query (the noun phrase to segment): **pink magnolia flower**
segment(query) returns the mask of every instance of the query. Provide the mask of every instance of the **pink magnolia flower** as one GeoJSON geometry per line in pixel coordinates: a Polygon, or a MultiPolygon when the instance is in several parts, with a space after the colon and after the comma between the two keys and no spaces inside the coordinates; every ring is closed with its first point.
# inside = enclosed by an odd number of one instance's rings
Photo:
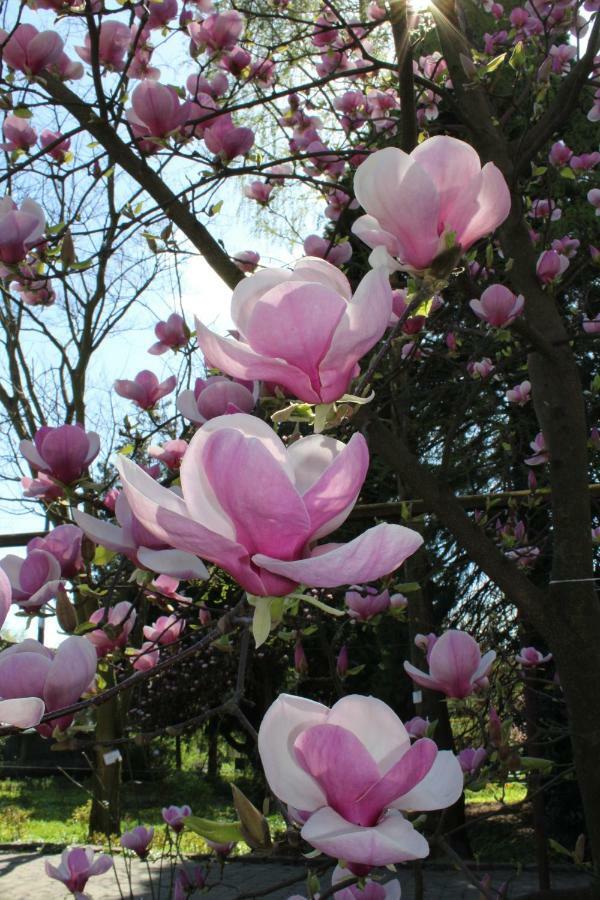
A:
{"type": "Polygon", "coordinates": [[[358,208],[358,204],[356,200],[348,195],[345,191],[335,189],[327,194],[327,205],[325,209],[325,215],[333,221],[337,221],[344,212],[349,209],[354,210],[358,208]]]}
{"type": "Polygon", "coordinates": [[[206,839],[205,842],[209,848],[213,850],[219,857],[224,858],[230,854],[236,845],[237,842],[233,842],[221,843],[206,839]]]}
{"type": "Polygon", "coordinates": [[[138,826],[120,836],[120,845],[125,849],[132,851],[143,861],[147,858],[154,835],[154,827],[147,828],[144,826],[138,826]]]}
{"type": "Polygon", "coordinates": [[[426,654],[426,659],[429,664],[431,652],[438,639],[436,635],[433,632],[426,634],[417,634],[414,639],[414,644],[426,654]]]}
{"type": "Polygon", "coordinates": [[[479,361],[472,361],[467,364],[467,370],[473,379],[479,379],[483,380],[489,377],[495,369],[495,367],[489,358],[486,357],[479,361]]]}
{"type": "Polygon", "coordinates": [[[236,46],[222,56],[217,65],[232,74],[235,78],[239,78],[244,71],[249,67],[252,58],[250,53],[242,47],[236,46]]]}
{"type": "Polygon", "coordinates": [[[342,679],[346,676],[349,666],[349,657],[348,648],[345,643],[340,649],[336,661],[336,670],[338,677],[342,679]]]}
{"type": "Polygon", "coordinates": [[[120,601],[107,611],[104,607],[94,611],[89,617],[89,621],[101,627],[87,633],[84,637],[94,645],[98,658],[103,658],[107,653],[126,646],[135,623],[137,615],[136,611],[131,603],[127,601],[120,601]]]}
{"type": "MultiPolygon", "coordinates": [[[[102,23],[99,28],[98,51],[98,64],[113,71],[122,71],[124,67],[127,53],[131,40],[131,33],[129,28],[125,23],[114,20],[109,20],[102,23]]],[[[84,62],[90,65],[96,61],[93,56],[92,45],[90,35],[86,34],[84,41],[84,46],[75,47],[75,51],[84,62]]]]}
{"type": "Polygon", "coordinates": [[[531,383],[527,380],[513,388],[508,390],[505,395],[508,402],[515,403],[522,406],[529,402],[531,398],[531,383]]]}
{"type": "Polygon", "coordinates": [[[188,25],[188,31],[195,46],[202,50],[209,50],[217,53],[233,49],[243,32],[245,24],[244,18],[236,10],[229,10],[224,12],[211,14],[201,22],[193,22],[188,25]]]}
{"type": "Polygon", "coordinates": [[[176,833],[180,833],[184,829],[185,818],[191,815],[192,813],[190,806],[186,805],[180,807],[173,805],[162,809],[162,817],[164,822],[176,833]]]}
{"type": "Polygon", "coordinates": [[[470,301],[470,307],[477,316],[493,327],[501,328],[511,324],[523,311],[525,301],[523,295],[515,296],[506,286],[496,284],[488,286],[481,296],[480,300],[475,299],[470,301]]]}
{"type": "Polygon", "coordinates": [[[19,208],[8,195],[0,200],[0,262],[11,265],[21,262],[30,250],[42,241],[46,224],[45,215],[41,207],[34,201],[28,198],[24,200],[19,208]]]}
{"type": "Polygon", "coordinates": [[[236,127],[229,112],[218,117],[204,132],[204,139],[206,146],[210,152],[220,157],[223,162],[229,162],[237,157],[246,155],[254,144],[254,133],[252,129],[245,127],[236,127]]]}
{"type": "Polygon", "coordinates": [[[48,476],[44,473],[39,473],[37,478],[22,477],[21,482],[24,496],[49,501],[62,497],[64,493],[63,488],[48,476]]]}
{"type": "MultiPolygon", "coordinates": [[[[46,715],[77,701],[90,687],[96,672],[97,660],[95,650],[84,637],[70,636],[54,652],[33,639],[26,639],[18,644],[14,644],[0,653],[0,696],[4,700],[25,701],[28,706],[32,697],[43,702],[46,715]]],[[[41,735],[49,737],[57,726],[62,731],[72,723],[73,715],[66,715],[37,726],[41,735]]],[[[0,715],[5,716],[4,710],[0,706],[0,715]]]]}
{"type": "Polygon", "coordinates": [[[78,527],[71,524],[56,526],[46,537],[34,537],[27,545],[28,554],[33,551],[44,551],[54,557],[59,562],[61,577],[72,578],[84,569],[84,562],[82,556],[82,547],[83,531],[78,527]]]}
{"type": "Polygon", "coordinates": [[[303,675],[307,673],[309,668],[307,658],[302,644],[300,640],[297,639],[294,650],[294,666],[295,670],[298,674],[303,675]]]}
{"type": "Polygon", "coordinates": [[[516,661],[526,668],[536,667],[545,663],[552,659],[552,654],[550,653],[545,655],[534,647],[530,646],[521,648],[519,653],[515,657],[516,661]]]}
{"type": "Polygon", "coordinates": [[[468,633],[455,630],[448,630],[437,639],[428,656],[429,674],[423,672],[408,662],[404,661],[404,669],[413,681],[420,686],[443,693],[448,697],[460,699],[466,698],[476,691],[487,685],[487,677],[496,655],[495,650],[488,651],[482,658],[479,645],[468,633]]]}
{"type": "Polygon", "coordinates": [[[202,75],[194,74],[187,77],[186,86],[192,97],[196,97],[199,94],[207,94],[216,99],[226,94],[229,86],[228,77],[222,72],[218,72],[210,81],[202,75]]]}
{"type": "MultiPolygon", "coordinates": [[[[172,549],[169,543],[159,539],[144,527],[132,513],[124,493],[120,491],[115,502],[115,512],[118,525],[94,517],[79,510],[73,510],[73,519],[91,541],[112,551],[125,554],[136,566],[182,579],[201,580],[208,578],[207,569],[195,555],[172,549]]],[[[147,475],[151,480],[153,476],[147,475]]]]}
{"type": "Polygon", "coordinates": [[[381,246],[404,267],[417,271],[427,269],[438,255],[446,249],[450,239],[464,251],[480,238],[490,233],[506,219],[510,209],[510,193],[502,174],[491,162],[482,167],[478,155],[468,144],[449,136],[435,136],[424,141],[409,155],[396,148],[386,148],[370,155],[358,168],[354,180],[355,196],[367,213],[354,223],[353,230],[369,247],[376,248],[381,246]]]}
{"type": "Polygon", "coordinates": [[[158,3],[151,3],[144,5],[139,5],[135,7],[135,14],[141,18],[148,16],[145,20],[144,27],[150,29],[158,29],[162,28],[178,15],[178,0],[162,0],[158,3]]]}
{"type": "Polygon", "coordinates": [[[533,199],[529,215],[533,218],[549,219],[551,221],[556,221],[562,217],[562,211],[555,200],[544,198],[533,199]]]}
{"type": "Polygon", "coordinates": [[[221,376],[210,376],[205,379],[197,378],[193,390],[184,391],[177,396],[177,408],[183,416],[193,422],[200,424],[219,416],[240,412],[249,413],[254,409],[256,402],[255,396],[245,385],[221,376]]]}
{"type": "Polygon", "coordinates": [[[27,75],[37,75],[50,67],[55,67],[59,65],[63,54],[64,46],[62,39],[55,31],[44,31],[40,32],[31,24],[20,24],[9,35],[4,29],[0,29],[0,42],[3,46],[2,53],[3,61],[10,67],[27,75]]]}
{"type": "Polygon", "coordinates": [[[15,115],[8,115],[4,120],[2,127],[5,143],[0,146],[3,149],[9,152],[19,150],[28,151],[37,141],[37,134],[34,128],[29,124],[29,120],[15,115]]]}
{"type": "Polygon", "coordinates": [[[539,432],[530,444],[531,449],[534,451],[534,455],[524,460],[526,464],[532,466],[544,464],[548,461],[548,451],[543,433],[539,432]]]}
{"type": "Polygon", "coordinates": [[[383,267],[370,272],[362,279],[353,297],[349,282],[337,268],[324,260],[308,257],[297,262],[293,271],[282,269],[265,269],[238,284],[233,292],[231,314],[240,335],[240,340],[219,337],[197,321],[198,346],[212,364],[236,378],[264,380],[279,384],[299,399],[309,403],[329,403],[340,399],[346,392],[356,372],[358,360],[374,346],[384,333],[391,314],[392,296],[387,272],[383,267]]]}
{"type": "MultiPolygon", "coordinates": [[[[45,708],[43,701],[36,697],[27,697],[15,699],[3,699],[0,693],[0,723],[20,728],[28,728],[39,724],[45,708]]],[[[0,567],[0,627],[2,627],[10,610],[12,599],[12,588],[8,576],[0,567]]]]}
{"type": "Polygon", "coordinates": [[[148,449],[148,454],[161,462],[169,468],[175,470],[179,469],[182,460],[188,447],[187,441],[180,439],[167,441],[163,446],[150,446],[148,449]]]}
{"type": "Polygon", "coordinates": [[[205,885],[206,877],[203,869],[198,865],[182,867],[178,870],[176,875],[173,893],[172,900],[186,900],[198,891],[202,891],[205,885]]]}
{"type": "Polygon", "coordinates": [[[598,217],[600,214],[600,189],[594,188],[588,192],[587,197],[588,202],[595,208],[595,213],[598,217]]]}
{"type": "Polygon", "coordinates": [[[0,567],[9,578],[12,589],[13,602],[23,609],[35,614],[48,602],[55,597],[62,586],[61,575],[61,566],[55,556],[41,549],[28,550],[26,558],[9,554],[0,561],[0,567]]]}
{"type": "Polygon", "coordinates": [[[137,407],[143,410],[152,410],[161,399],[171,393],[176,387],[176,376],[169,376],[165,381],[160,382],[155,374],[147,370],[143,370],[135,376],[135,380],[119,379],[114,382],[114,390],[121,397],[132,400],[137,407]]]}
{"type": "Polygon", "coordinates": [[[273,190],[273,185],[267,182],[263,182],[259,180],[255,180],[244,188],[244,193],[245,197],[256,201],[261,205],[265,206],[269,203],[270,196],[273,190]]]}
{"type": "Polygon", "coordinates": [[[190,118],[191,105],[189,101],[181,102],[179,96],[173,87],[161,83],[153,80],[145,80],[140,83],[132,93],[131,100],[132,106],[126,110],[127,118],[136,137],[144,139],[150,138],[163,139],[180,130],[190,118]]]}
{"type": "Polygon", "coordinates": [[[232,258],[238,269],[245,273],[251,273],[255,271],[258,265],[260,259],[260,255],[258,252],[250,250],[238,251],[232,258]]]}
{"type": "Polygon", "coordinates": [[[344,601],[348,609],[348,613],[351,618],[360,621],[367,621],[377,615],[390,609],[390,596],[388,591],[379,592],[373,587],[353,587],[345,593],[344,601]]]}
{"type": "Polygon", "coordinates": [[[86,432],[81,425],[64,425],[59,427],[44,426],[37,431],[33,440],[22,440],[19,445],[20,451],[33,469],[51,476],[64,484],[70,484],[78,480],[86,471],[100,451],[100,437],[94,432],[86,432]]]}
{"type": "Polygon", "coordinates": [[[273,60],[266,58],[259,58],[251,62],[248,78],[249,81],[253,81],[264,87],[270,87],[275,82],[276,74],[276,65],[273,60]]]}
{"type": "Polygon", "coordinates": [[[149,348],[148,352],[154,355],[160,355],[166,352],[168,349],[177,350],[181,349],[187,345],[190,335],[189,331],[182,316],[176,313],[172,313],[167,320],[158,322],[154,329],[155,335],[159,340],[149,348]]]}
{"type": "Polygon", "coordinates": [[[426,736],[430,725],[429,719],[416,716],[404,723],[408,734],[413,739],[418,739],[426,736]]]}
{"type": "Polygon", "coordinates": [[[561,140],[553,144],[550,150],[549,157],[549,161],[553,166],[562,167],[567,165],[574,152],[561,140]]]}
{"type": "Polygon", "coordinates": [[[554,73],[559,74],[567,73],[570,70],[571,62],[577,53],[577,47],[564,44],[562,45],[554,45],[550,47],[549,54],[551,62],[551,69],[554,73]]]}
{"type": "Polygon", "coordinates": [[[178,641],[185,629],[186,624],[184,620],[174,614],[169,616],[160,616],[153,625],[145,625],[143,628],[144,637],[150,642],[166,646],[178,641]]]}
{"type": "Polygon", "coordinates": [[[600,161],[600,152],[594,151],[596,152],[586,153],[576,156],[572,156],[569,163],[574,172],[582,172],[589,171],[596,167],[600,161]]]}
{"type": "Polygon", "coordinates": [[[408,598],[404,594],[400,593],[395,593],[390,596],[390,607],[393,609],[398,609],[403,610],[407,608],[408,604],[408,598]]]}
{"type": "Polygon", "coordinates": [[[553,250],[546,250],[541,253],[536,264],[536,272],[540,281],[544,284],[550,284],[563,274],[570,265],[569,259],[565,256],[553,250]]]}
{"type": "Polygon", "coordinates": [[[105,854],[101,854],[94,858],[94,851],[90,848],[80,848],[76,847],[71,849],[65,849],[62,854],[60,863],[57,867],[45,860],[45,871],[48,876],[63,883],[68,890],[77,897],[81,897],[88,881],[91,877],[103,874],[112,868],[113,864],[112,858],[105,854]]]}
{"type": "Polygon", "coordinates": [[[149,641],[143,643],[141,649],[131,654],[132,664],[133,668],[137,671],[147,671],[156,666],[159,661],[160,655],[160,651],[154,642],[149,641]]]}
{"type": "Polygon", "coordinates": [[[287,448],[267,424],[249,415],[235,414],[210,420],[195,433],[181,466],[181,497],[158,484],[132,462],[121,456],[117,462],[125,492],[134,514],[149,531],[172,546],[212,561],[227,571],[252,595],[279,596],[289,593],[299,582],[312,587],[334,587],[348,581],[369,582],[393,571],[423,543],[420,535],[402,526],[380,524],[348,543],[314,547],[315,542],[335,530],[348,516],[361,489],[368,466],[368,451],[364,438],[356,433],[347,445],[328,437],[317,435],[302,438],[287,448]]]}
{"type": "Polygon", "coordinates": [[[40,146],[58,163],[64,163],[68,154],[71,142],[69,138],[64,138],[60,132],[55,132],[45,128],[40,135],[40,146]]]}
{"type": "Polygon", "coordinates": [[[304,240],[303,247],[305,254],[309,257],[316,257],[325,259],[335,266],[340,267],[345,264],[351,259],[353,252],[352,248],[349,242],[345,241],[338,243],[333,243],[328,239],[312,234],[304,240]]]}
{"type": "Polygon", "coordinates": [[[401,894],[401,887],[398,879],[392,879],[383,884],[367,878],[362,887],[356,883],[344,888],[343,884],[353,877],[353,873],[349,870],[338,865],[334,870],[331,878],[332,886],[340,886],[333,896],[337,900],[400,900],[401,894]]]}
{"type": "Polygon", "coordinates": [[[458,753],[458,760],[462,770],[466,774],[473,776],[477,774],[487,757],[487,752],[484,747],[474,748],[470,747],[462,750],[458,753]]]}
{"type": "Polygon", "coordinates": [[[576,254],[580,245],[580,240],[566,236],[566,237],[554,239],[551,244],[551,249],[569,258],[573,258],[576,254]]]}
{"type": "Polygon", "coordinates": [[[587,115],[587,120],[594,122],[600,121],[600,89],[597,89],[594,95],[594,99],[593,104],[587,115]]]}
{"type": "Polygon", "coordinates": [[[595,334],[600,333],[600,312],[592,319],[585,317],[582,323],[582,327],[585,332],[589,334],[595,334]]]}
{"type": "Polygon", "coordinates": [[[353,695],[344,697],[331,708],[307,699],[283,694],[269,708],[259,729],[258,747],[267,780],[274,794],[281,800],[303,811],[307,818],[301,833],[307,842],[329,856],[346,860],[350,870],[363,876],[369,868],[427,857],[429,850],[427,842],[401,814],[401,810],[427,811],[451,806],[462,793],[463,779],[458,761],[450,751],[439,751],[433,741],[424,739],[412,744],[403,723],[388,706],[376,698],[353,695]]]}

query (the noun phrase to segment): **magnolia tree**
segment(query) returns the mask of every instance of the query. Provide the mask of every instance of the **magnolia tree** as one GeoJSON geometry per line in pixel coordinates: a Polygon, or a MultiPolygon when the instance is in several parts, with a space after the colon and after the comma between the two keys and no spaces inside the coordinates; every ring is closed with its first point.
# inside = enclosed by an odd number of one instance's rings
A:
{"type": "MultiPolygon", "coordinates": [[[[131,702],[142,685],[181,665],[198,673],[224,641],[237,669],[182,728],[229,716],[257,745],[266,781],[290,827],[311,848],[339,863],[327,892],[399,896],[399,886],[369,881],[373,868],[426,858],[433,843],[457,857],[444,834],[468,782],[537,767],[490,704],[496,650],[481,654],[471,596],[464,596],[463,628],[442,630],[420,581],[444,540],[466,556],[474,585],[485,582],[541,646],[521,645],[510,672],[522,681],[526,705],[540,689],[565,709],[592,863],[600,861],[600,743],[594,706],[600,693],[600,612],[596,596],[588,445],[598,447],[591,339],[600,329],[592,287],[599,251],[590,243],[600,199],[589,124],[600,119],[598,3],[546,2],[466,8],[444,0],[418,11],[398,2],[300,4],[278,0],[230,5],[203,0],[150,2],[33,0],[7,8],[1,37],[6,197],[0,201],[1,325],[7,352],[0,393],[8,434],[27,473],[23,492],[42,505],[52,528],[29,542],[26,555],[1,560],[2,616],[15,604],[28,616],[54,615],[68,636],[55,651],[29,638],[0,652],[0,717],[6,733],[33,727],[50,740],[77,743],[79,729],[94,727],[100,793],[92,827],[118,832],[119,750],[140,736],[131,702]],[[404,666],[418,716],[405,724],[381,698],[347,693],[348,655],[341,645],[330,694],[279,694],[256,723],[245,705],[248,673],[257,649],[295,641],[294,668],[305,673],[304,622],[325,629],[348,615],[367,647],[381,616],[407,624],[416,649],[404,666]],[[234,330],[227,337],[210,327],[199,295],[194,329],[177,311],[156,322],[152,356],[178,354],[170,376],[146,369],[114,382],[114,394],[131,405],[122,426],[85,389],[94,354],[168,286],[177,297],[179,267],[195,252],[231,287],[234,330]],[[306,254],[289,268],[264,267],[256,250],[229,246],[218,220],[240,177],[245,203],[259,207],[260,222],[306,254]],[[439,371],[452,385],[452,407],[440,401],[434,439],[420,443],[419,398],[410,387],[441,397],[439,371]],[[499,466],[485,428],[506,442],[521,411],[519,458],[499,466]],[[447,702],[475,724],[468,746],[453,740],[447,702]],[[303,232],[315,197],[324,201],[321,234],[303,232]],[[410,521],[418,506],[437,521],[436,537],[422,522],[410,521]],[[455,478],[462,449],[467,449],[468,470],[455,478]],[[556,679],[537,678],[549,662],[556,666],[556,679]],[[457,491],[475,487],[480,495],[464,499],[457,491]],[[487,410],[469,430],[474,407],[487,410]],[[383,520],[361,530],[358,518],[383,520]]],[[[237,839],[264,850],[273,844],[264,816],[237,790],[238,822],[217,824],[172,806],[162,814],[174,836],[189,827],[226,850],[237,839]]],[[[76,894],[111,862],[77,847],[47,872],[76,894]]],[[[154,834],[142,826],[122,836],[122,847],[146,859],[154,834]]],[[[202,887],[202,872],[178,874],[174,896],[183,897],[202,887]]],[[[518,628],[508,615],[497,648],[515,639],[518,628]]]]}

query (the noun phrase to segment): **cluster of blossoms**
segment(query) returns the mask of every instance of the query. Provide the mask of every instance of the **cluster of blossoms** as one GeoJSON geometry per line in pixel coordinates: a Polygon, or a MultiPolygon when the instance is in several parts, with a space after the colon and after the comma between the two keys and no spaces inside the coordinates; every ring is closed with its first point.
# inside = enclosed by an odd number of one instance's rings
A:
{"type": "MultiPolygon", "coordinates": [[[[71,713],[41,719],[96,690],[96,668],[109,654],[143,674],[186,639],[186,623],[178,611],[191,604],[178,583],[208,579],[207,562],[222,569],[255,601],[288,596],[303,587],[328,590],[357,582],[344,596],[349,618],[363,624],[407,605],[405,596],[368,585],[393,573],[423,542],[419,534],[400,525],[379,524],[344,544],[328,539],[348,518],[365,482],[370,458],[364,437],[357,433],[346,443],[319,433],[284,440],[261,417],[265,397],[315,407],[314,417],[345,401],[361,373],[361,363],[391,328],[411,337],[423,330],[427,316],[413,310],[407,290],[391,290],[390,273],[403,272],[423,284],[446,278],[466,252],[506,221],[512,198],[501,171],[460,140],[440,135],[423,141],[410,154],[393,147],[372,152],[372,138],[396,136],[400,101],[395,89],[369,86],[360,73],[369,67],[369,30],[324,8],[309,38],[319,55],[317,74],[345,73],[352,84],[332,102],[346,145],[334,148],[326,125],[300,94],[288,94],[288,109],[278,120],[303,175],[319,181],[332,229],[345,214],[363,207],[352,233],[371,249],[371,269],[354,288],[340,269],[353,256],[350,242],[310,234],[304,242],[306,256],[289,269],[266,268],[242,280],[233,292],[231,311],[236,333],[226,338],[196,321],[196,341],[210,372],[176,395],[176,409],[186,421],[185,435],[148,448],[146,466],[118,455],[119,488],[110,487],[101,515],[74,509],[73,521],[30,543],[24,559],[9,555],[0,561],[0,599],[4,618],[12,602],[33,615],[63,598],[86,564],[82,538],[128,559],[148,594],[159,597],[169,613],[142,627],[142,646],[129,648],[139,611],[126,600],[90,613],[86,635],[70,637],[54,652],[28,639],[0,653],[0,721],[49,735],[72,725],[71,713]],[[347,175],[355,167],[354,198],[347,189],[347,175]]],[[[269,785],[300,826],[303,839],[362,877],[373,867],[424,858],[430,847],[404,813],[445,809],[461,796],[465,777],[476,777],[489,755],[485,747],[441,752],[427,734],[430,724],[418,716],[405,726],[382,701],[350,694],[330,708],[305,698],[281,695],[267,712],[259,731],[259,749],[269,785]]],[[[126,102],[125,118],[138,154],[155,158],[167,147],[205,154],[217,173],[253,151],[256,135],[227,109],[231,84],[272,87],[277,64],[242,47],[246,22],[238,10],[215,11],[210,2],[164,2],[136,6],[134,27],[107,19],[75,49],[82,63],[70,60],[58,35],[25,24],[3,35],[3,62],[29,80],[46,74],[73,81],[92,64],[137,81],[126,102]],[[200,67],[179,89],[161,81],[161,71],[152,64],[154,32],[184,29],[200,67]]],[[[38,430],[20,449],[33,474],[22,481],[28,498],[82,502],[90,467],[101,449],[98,435],[71,424],[38,430]]],[[[42,267],[50,232],[42,208],[29,198],[18,205],[9,196],[0,201],[0,274],[27,305],[51,305],[56,295],[42,267]]],[[[406,661],[405,670],[415,684],[458,701],[485,692],[495,652],[484,653],[469,634],[454,630],[416,638],[426,654],[428,673],[406,661]]],[[[573,5],[532,2],[511,11],[506,28],[485,36],[485,52],[582,28],[573,5]]],[[[59,167],[70,160],[70,139],[58,131],[38,131],[28,119],[10,114],[3,121],[4,149],[18,157],[38,146],[59,167]]],[[[469,305],[476,317],[493,329],[509,328],[524,313],[526,298],[500,283],[489,283],[469,305]]],[[[132,378],[116,380],[114,391],[152,417],[177,388],[177,380],[145,369],[132,378]]],[[[453,90],[445,60],[437,52],[415,61],[414,73],[432,85],[419,93],[416,112],[422,126],[436,119],[443,92],[453,90]]],[[[82,892],[89,877],[108,870],[107,859],[76,848],[46,870],[74,893],[82,892]]],[[[537,278],[547,289],[559,282],[580,246],[569,234],[554,238],[537,260],[537,278]]],[[[151,355],[192,354],[191,332],[181,314],[157,323],[151,355]]],[[[288,163],[269,167],[245,186],[245,198],[265,207],[296,170],[288,163]]],[[[575,154],[562,142],[553,144],[548,161],[584,182],[600,161],[597,152],[575,154]]],[[[508,557],[525,566],[536,558],[521,522],[498,526],[498,538],[508,557]]],[[[576,48],[554,43],[539,73],[540,79],[561,78],[570,71],[576,48]]],[[[531,200],[528,218],[543,234],[561,220],[561,206],[544,196],[531,200]]],[[[154,829],[140,825],[121,837],[121,846],[145,860],[154,841],[154,829]]],[[[498,377],[495,362],[488,356],[468,363],[467,373],[475,382],[498,377]]],[[[178,873],[174,896],[179,898],[204,885],[203,871],[178,873]]],[[[524,646],[515,661],[526,670],[545,664],[552,656],[524,646]]],[[[172,806],[162,811],[165,824],[179,834],[192,810],[172,806]]],[[[544,435],[537,435],[525,464],[534,468],[549,460],[544,435]]],[[[523,407],[531,398],[531,383],[524,381],[505,392],[507,402],[523,407]]],[[[252,274],[260,262],[257,252],[245,250],[231,257],[242,272],[252,274]]],[[[368,895],[397,900],[400,886],[391,882],[368,895]]],[[[366,12],[372,26],[387,17],[382,4],[373,2],[366,12]]],[[[306,657],[299,640],[294,653],[297,672],[306,672],[306,657]]],[[[337,659],[338,676],[348,673],[348,651],[344,644],[337,659]]],[[[592,187],[587,200],[600,214],[600,192],[592,187]]],[[[30,0],[32,8],[61,8],[51,0],[30,0]]],[[[404,344],[403,357],[419,358],[417,344],[404,344]]],[[[499,2],[488,9],[496,21],[506,18],[499,2]]],[[[600,323],[586,316],[583,328],[593,335],[600,323]]],[[[456,337],[447,335],[448,350],[456,350],[456,337]]],[[[599,117],[597,96],[588,119],[599,117]]],[[[211,617],[196,607],[201,626],[211,617]]],[[[343,881],[343,870],[335,869],[333,884],[343,881]]],[[[359,900],[352,887],[343,900],[359,900]]]]}

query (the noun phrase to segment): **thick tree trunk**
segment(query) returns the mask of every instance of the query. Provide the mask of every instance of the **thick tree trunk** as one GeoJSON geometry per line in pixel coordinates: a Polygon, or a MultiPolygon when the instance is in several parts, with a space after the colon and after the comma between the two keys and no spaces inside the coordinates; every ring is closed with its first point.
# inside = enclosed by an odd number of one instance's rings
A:
{"type": "Polygon", "coordinates": [[[114,755],[118,752],[110,749],[110,742],[120,737],[121,726],[120,717],[119,699],[118,695],[97,708],[96,733],[96,740],[103,743],[96,748],[93,782],[93,799],[89,822],[89,835],[102,834],[107,836],[120,834],[121,826],[121,786],[122,760],[114,755]]]}

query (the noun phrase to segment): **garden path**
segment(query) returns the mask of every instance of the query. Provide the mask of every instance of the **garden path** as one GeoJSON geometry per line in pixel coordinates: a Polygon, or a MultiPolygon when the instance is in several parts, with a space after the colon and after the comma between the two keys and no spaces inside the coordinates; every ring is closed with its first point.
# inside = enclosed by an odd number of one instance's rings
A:
{"type": "MultiPolygon", "coordinates": [[[[294,894],[306,895],[302,867],[284,862],[253,863],[233,862],[226,866],[223,882],[218,885],[219,871],[214,865],[209,880],[214,886],[207,895],[211,900],[249,900],[268,896],[269,900],[284,900],[294,894]]],[[[67,893],[59,883],[48,878],[44,870],[45,858],[57,865],[60,855],[43,856],[37,852],[0,851],[0,900],[65,900],[67,893]]],[[[424,870],[424,900],[478,900],[478,891],[461,872],[431,866],[424,870]]],[[[88,890],[93,900],[121,900],[113,873],[109,872],[89,881],[88,890]]],[[[554,872],[553,887],[575,890],[573,897],[583,897],[586,880],[584,875],[564,869],[554,872]]],[[[133,867],[134,900],[153,900],[147,869],[144,865],[136,862],[133,867]]],[[[524,897],[537,886],[534,871],[525,871],[511,882],[508,898],[524,897]]],[[[413,874],[407,870],[399,873],[402,889],[402,900],[414,900],[413,874]]],[[[508,867],[494,872],[494,886],[499,887],[511,874],[508,867]]],[[[117,858],[117,870],[123,885],[127,884],[122,859],[117,858]]],[[[154,900],[167,900],[170,893],[166,884],[159,897],[155,886],[154,900]]],[[[155,884],[158,876],[158,863],[154,863],[150,866],[155,884]]],[[[125,891],[125,897],[129,900],[129,893],[125,891]]]]}

